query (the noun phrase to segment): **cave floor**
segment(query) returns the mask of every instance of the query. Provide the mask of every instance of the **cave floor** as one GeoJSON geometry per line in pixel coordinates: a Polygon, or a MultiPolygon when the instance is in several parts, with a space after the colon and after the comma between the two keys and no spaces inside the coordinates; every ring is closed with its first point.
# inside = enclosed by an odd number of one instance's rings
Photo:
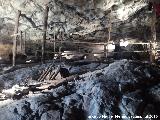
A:
{"type": "MultiPolygon", "coordinates": [[[[121,116],[125,115],[128,120],[134,119],[132,117],[138,115],[143,118],[149,115],[158,115],[153,117],[159,118],[159,110],[160,100],[160,70],[159,66],[151,65],[148,63],[143,63],[138,61],[128,60],[117,60],[112,63],[90,62],[83,61],[69,63],[53,62],[48,62],[44,64],[40,65],[33,65],[25,67],[18,67],[13,70],[7,69],[4,73],[0,75],[0,85],[1,93],[0,114],[1,120],[11,120],[26,119],[33,120],[31,119],[44,120],[80,120],[91,119],[96,116],[102,119],[104,116],[109,118],[117,115],[121,116]],[[45,73],[44,71],[51,66],[52,70],[51,73],[58,68],[59,65],[64,68],[68,70],[70,74],[69,77],[63,78],[61,73],[56,75],[55,80],[48,80],[50,74],[46,75],[44,79],[40,81],[38,81],[41,75],[45,73]]],[[[5,66],[0,69],[6,70],[5,66]]]]}

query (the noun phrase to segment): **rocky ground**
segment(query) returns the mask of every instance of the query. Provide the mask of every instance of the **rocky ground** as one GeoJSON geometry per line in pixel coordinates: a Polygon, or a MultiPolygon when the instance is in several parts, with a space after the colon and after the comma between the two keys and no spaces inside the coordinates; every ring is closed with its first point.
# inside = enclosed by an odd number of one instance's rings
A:
{"type": "MultiPolygon", "coordinates": [[[[45,91],[33,93],[25,96],[21,99],[17,100],[8,99],[8,100],[1,101],[0,108],[0,119],[3,120],[69,120],[102,119],[113,119],[112,116],[118,115],[122,117],[124,115],[129,117],[127,118],[120,118],[122,119],[133,120],[130,116],[134,116],[139,115],[139,117],[144,117],[147,115],[158,115],[155,118],[159,117],[160,113],[159,112],[160,98],[159,94],[160,88],[160,68],[156,66],[134,61],[122,60],[110,64],[98,63],[85,63],[65,64],[64,66],[69,69],[69,72],[73,75],[80,73],[79,77],[70,82],[66,82],[60,85],[45,91]]],[[[44,69],[52,63],[47,64],[34,66],[29,68],[24,68],[11,72],[0,75],[1,89],[6,89],[11,87],[16,84],[21,84],[27,80],[31,80],[36,82],[37,78],[44,69]]]]}

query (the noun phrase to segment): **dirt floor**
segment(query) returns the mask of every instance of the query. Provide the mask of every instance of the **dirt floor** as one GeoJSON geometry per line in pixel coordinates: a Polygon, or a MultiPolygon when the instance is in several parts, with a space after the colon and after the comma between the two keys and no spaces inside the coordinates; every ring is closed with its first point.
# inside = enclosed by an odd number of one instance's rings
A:
{"type": "Polygon", "coordinates": [[[86,62],[62,63],[56,62],[52,63],[48,63],[41,65],[37,65],[30,67],[24,68],[20,68],[13,70],[5,70],[5,67],[1,65],[0,87],[2,94],[0,97],[1,102],[0,107],[0,119],[3,120],[74,120],[97,119],[101,120],[108,119],[112,120],[115,116],[119,115],[121,120],[131,120],[137,115],[140,119],[144,118],[148,115],[157,115],[152,117],[159,118],[160,112],[160,107],[159,109],[160,101],[160,68],[154,65],[151,65],[147,63],[143,63],[135,61],[123,60],[119,60],[121,61],[116,61],[110,64],[105,63],[91,62],[86,62]],[[54,83],[53,85],[51,84],[47,84],[48,80],[48,76],[42,81],[37,81],[46,68],[52,65],[54,70],[61,64],[65,68],[69,69],[70,77],[65,78],[61,78],[61,76],[57,74],[56,80],[48,81],[54,83]],[[14,94],[14,90],[19,91],[24,90],[30,86],[37,85],[40,84],[39,89],[30,89],[28,93],[21,96],[12,96],[3,97],[5,92],[11,90],[14,94]],[[54,84],[57,82],[59,84],[54,84]]]}

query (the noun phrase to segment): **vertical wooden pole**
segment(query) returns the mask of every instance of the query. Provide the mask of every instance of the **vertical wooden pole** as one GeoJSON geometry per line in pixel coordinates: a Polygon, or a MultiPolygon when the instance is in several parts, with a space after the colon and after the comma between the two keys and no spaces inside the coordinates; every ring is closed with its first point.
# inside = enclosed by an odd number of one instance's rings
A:
{"type": "Polygon", "coordinates": [[[23,53],[23,42],[22,33],[24,32],[20,31],[20,52],[23,53]]]}
{"type": "Polygon", "coordinates": [[[109,49],[108,45],[109,47],[109,43],[111,39],[111,20],[110,22],[109,31],[108,35],[109,33],[108,37],[107,46],[107,50],[106,59],[109,53],[109,49]]]}
{"type": "Polygon", "coordinates": [[[155,27],[156,21],[156,14],[154,10],[153,11],[151,25],[151,33],[152,31],[151,35],[152,33],[152,38],[150,44],[150,61],[152,64],[155,60],[155,56],[156,52],[155,50],[156,36],[156,25],[155,27]]]}
{"type": "Polygon", "coordinates": [[[153,63],[153,59],[152,52],[152,41],[149,41],[149,49],[150,59],[150,63],[153,63]]]}
{"type": "Polygon", "coordinates": [[[16,64],[16,59],[17,45],[17,38],[18,34],[17,36],[18,33],[19,21],[21,13],[21,12],[19,9],[17,12],[15,24],[15,26],[14,35],[15,33],[14,37],[15,36],[13,41],[13,45],[12,54],[13,54],[12,58],[13,56],[12,61],[12,65],[15,66],[16,64]]]}
{"type": "Polygon", "coordinates": [[[42,58],[41,59],[42,63],[45,63],[45,55],[44,57],[45,53],[45,49],[46,39],[47,28],[48,22],[48,15],[49,9],[48,4],[45,5],[44,16],[44,24],[43,28],[44,34],[43,32],[42,46],[42,58]]]}
{"type": "Polygon", "coordinates": [[[26,32],[25,30],[24,34],[23,47],[23,51],[25,55],[26,49],[26,32]]]}
{"type": "Polygon", "coordinates": [[[156,12],[154,12],[153,19],[154,19],[153,28],[153,55],[154,61],[155,63],[156,51],[156,45],[155,47],[157,37],[155,36],[157,36],[156,29],[156,12]]]}
{"type": "Polygon", "coordinates": [[[60,44],[59,51],[60,59],[60,63],[62,60],[62,42],[63,36],[63,32],[61,30],[60,35],[60,44]]]}
{"type": "Polygon", "coordinates": [[[91,0],[93,10],[94,8],[95,10],[95,5],[94,0],[91,0]]]}
{"type": "Polygon", "coordinates": [[[106,51],[107,47],[106,49],[107,45],[105,43],[104,46],[104,57],[106,58],[107,57],[106,55],[107,49],[106,51]]]}
{"type": "Polygon", "coordinates": [[[107,50],[106,59],[108,56],[109,52],[108,48],[109,49],[108,45],[109,47],[109,43],[111,39],[111,28],[112,26],[111,21],[111,17],[112,9],[109,17],[109,22],[108,35],[107,46],[107,50]]]}
{"type": "Polygon", "coordinates": [[[54,30],[54,56],[55,58],[56,50],[56,35],[54,30]]]}

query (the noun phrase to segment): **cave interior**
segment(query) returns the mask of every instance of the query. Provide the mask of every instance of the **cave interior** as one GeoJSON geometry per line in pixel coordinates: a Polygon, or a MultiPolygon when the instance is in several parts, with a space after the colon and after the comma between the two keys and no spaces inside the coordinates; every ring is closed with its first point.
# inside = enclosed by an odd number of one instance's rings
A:
{"type": "Polygon", "coordinates": [[[94,120],[96,119],[101,120],[105,119],[110,120],[118,119],[123,120],[135,120],[133,119],[146,120],[159,119],[160,117],[160,35],[160,0],[0,0],[0,120],[94,120]]]}

